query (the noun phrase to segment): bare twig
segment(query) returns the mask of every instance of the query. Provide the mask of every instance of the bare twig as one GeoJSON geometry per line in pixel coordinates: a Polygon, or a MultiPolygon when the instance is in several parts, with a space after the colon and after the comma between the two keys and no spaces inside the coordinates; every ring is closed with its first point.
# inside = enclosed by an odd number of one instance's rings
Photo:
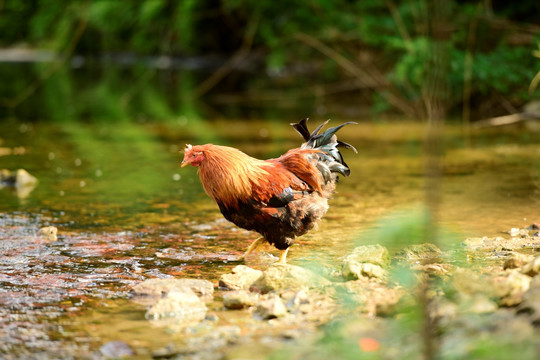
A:
{"type": "Polygon", "coordinates": [[[469,26],[469,30],[464,65],[464,81],[463,98],[462,117],[464,136],[467,143],[470,143],[470,119],[471,107],[470,103],[472,91],[472,81],[473,51],[476,40],[476,29],[478,21],[474,17],[469,26]]]}
{"type": "MultiPolygon", "coordinates": [[[[533,78],[529,87],[529,94],[532,94],[537,87],[540,83],[540,70],[533,78]]],[[[538,45],[539,49],[534,51],[532,55],[540,59],[540,42],[538,45]]]]}
{"type": "Polygon", "coordinates": [[[397,10],[397,9],[393,1],[387,0],[389,1],[386,1],[387,6],[389,9],[392,17],[396,25],[401,36],[406,43],[409,44],[412,42],[411,37],[408,32],[406,27],[400,14],[397,10]]]}
{"type": "Polygon", "coordinates": [[[385,92],[381,92],[381,94],[388,102],[407,115],[415,118],[418,114],[417,109],[401,98],[382,74],[378,72],[369,73],[335,50],[317,39],[305,33],[298,33],[294,36],[299,40],[316,49],[334,61],[346,71],[355,77],[356,81],[360,83],[361,87],[372,88],[378,88],[383,87],[390,91],[385,92]]]}
{"type": "Polygon", "coordinates": [[[244,61],[249,54],[251,50],[253,42],[253,39],[255,35],[259,20],[259,15],[255,15],[251,20],[246,29],[241,47],[237,50],[233,56],[215,72],[196,87],[193,93],[197,97],[204,95],[215,86],[233,70],[244,61]]]}
{"type": "Polygon", "coordinates": [[[496,97],[503,108],[509,113],[517,113],[518,111],[518,109],[505,97],[501,94],[500,93],[496,93],[496,97]]]}
{"type": "Polygon", "coordinates": [[[529,87],[529,94],[532,94],[536,88],[537,88],[540,83],[540,70],[533,78],[529,87]]]}
{"type": "MultiPolygon", "coordinates": [[[[406,27],[402,17],[393,1],[389,0],[385,2],[390,11],[392,17],[403,40],[406,45],[406,50],[413,54],[417,51],[416,50],[412,43],[412,39],[406,27]]],[[[404,89],[409,95],[417,98],[418,94],[407,79],[404,79],[401,84],[404,89]]],[[[414,7],[411,8],[414,10],[414,7]]]]}
{"type": "Polygon", "coordinates": [[[510,125],[529,120],[536,119],[540,119],[540,111],[527,111],[525,112],[515,113],[503,116],[488,118],[490,119],[484,119],[476,122],[472,125],[476,128],[493,127],[501,126],[510,125]]]}

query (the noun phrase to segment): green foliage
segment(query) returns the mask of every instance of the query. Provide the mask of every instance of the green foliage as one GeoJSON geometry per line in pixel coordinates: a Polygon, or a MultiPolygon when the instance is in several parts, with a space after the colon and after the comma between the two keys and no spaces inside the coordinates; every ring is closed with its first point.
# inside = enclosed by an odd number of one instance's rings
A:
{"type": "MultiPolygon", "coordinates": [[[[532,34],[528,23],[518,23],[519,19],[534,21],[531,15],[539,6],[533,1],[488,5],[484,2],[446,2],[443,21],[433,21],[433,2],[427,1],[397,0],[393,1],[293,0],[286,5],[270,0],[200,0],[151,0],[138,2],[102,1],[35,0],[31,1],[5,1],[0,14],[0,45],[4,47],[25,45],[35,48],[63,52],[73,40],[75,45],[74,53],[96,58],[108,54],[126,53],[135,56],[188,55],[205,56],[220,53],[225,59],[236,52],[245,40],[247,25],[256,27],[251,48],[265,54],[261,69],[272,76],[283,76],[289,68],[310,67],[317,70],[305,76],[302,72],[283,83],[274,83],[269,79],[264,83],[246,76],[237,77],[229,85],[233,91],[274,87],[290,90],[291,96],[300,88],[323,86],[356,76],[331,54],[301,40],[299,34],[315,39],[369,75],[374,68],[386,79],[373,89],[372,113],[390,112],[394,106],[388,102],[389,94],[417,107],[423,103],[428,76],[434,71],[430,65],[437,42],[444,42],[447,49],[448,70],[442,68],[450,95],[446,100],[446,108],[459,113],[465,85],[464,74],[470,70],[471,98],[478,103],[493,101],[494,96],[504,96],[517,107],[530,98],[527,87],[538,71],[538,61],[531,54],[540,36],[532,34]],[[81,25],[85,28],[80,39],[73,38],[81,25]],[[472,55],[471,69],[465,63],[466,54],[472,55]],[[445,34],[441,37],[435,36],[438,25],[445,34]]],[[[122,106],[95,104],[110,96],[118,101],[126,90],[106,77],[99,79],[103,84],[95,87],[96,96],[91,96],[94,110],[112,118],[132,116],[134,104],[152,117],[161,118],[185,113],[167,101],[159,101],[170,90],[157,87],[137,89],[137,93],[148,90],[149,94],[141,96],[140,103],[130,102],[128,110],[122,106]]],[[[0,85],[0,97],[11,99],[21,92],[20,84],[0,85]]],[[[55,80],[64,79],[69,84],[56,86],[58,90],[69,88],[77,75],[69,69],[69,60],[64,66],[64,73],[55,80]]],[[[171,91],[189,95],[199,82],[192,82],[171,91]]],[[[52,99],[24,100],[53,106],[52,99]]],[[[32,96],[45,96],[48,90],[35,92],[32,96]]],[[[78,116],[78,111],[70,111],[62,116],[78,116]]],[[[80,98],[75,94],[71,99],[78,104],[80,98]]],[[[81,93],[93,92],[88,85],[81,93]]],[[[182,100],[182,104],[190,107],[191,102],[182,100]]],[[[26,110],[16,109],[15,113],[22,114],[26,110]]],[[[12,112],[0,109],[0,115],[12,112]]],[[[148,79],[155,83],[159,79],[148,79]]]]}
{"type": "Polygon", "coordinates": [[[179,35],[179,41],[181,45],[183,50],[188,50],[192,49],[196,45],[193,42],[193,35],[195,28],[194,21],[193,23],[194,11],[198,1],[194,0],[182,0],[179,4],[174,23],[179,35]]]}
{"type": "Polygon", "coordinates": [[[53,120],[62,121],[72,118],[74,109],[71,100],[72,89],[71,79],[68,72],[64,70],[60,70],[56,76],[51,78],[45,82],[41,89],[43,96],[45,109],[55,109],[49,113],[53,120]]]}

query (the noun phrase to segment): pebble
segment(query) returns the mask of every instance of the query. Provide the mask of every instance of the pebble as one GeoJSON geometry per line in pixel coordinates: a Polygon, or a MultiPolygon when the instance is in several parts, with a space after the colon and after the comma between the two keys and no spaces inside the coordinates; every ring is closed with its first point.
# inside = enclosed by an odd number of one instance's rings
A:
{"type": "Polygon", "coordinates": [[[108,359],[114,359],[130,357],[136,354],[131,347],[126,343],[122,341],[110,341],[101,346],[99,350],[102,356],[108,359]]]}

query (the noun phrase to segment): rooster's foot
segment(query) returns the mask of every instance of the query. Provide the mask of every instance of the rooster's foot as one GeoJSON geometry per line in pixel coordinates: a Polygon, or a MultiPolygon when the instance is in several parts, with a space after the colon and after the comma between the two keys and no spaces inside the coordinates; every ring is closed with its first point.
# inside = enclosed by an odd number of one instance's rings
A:
{"type": "Polygon", "coordinates": [[[244,254],[243,257],[244,259],[257,249],[261,244],[265,242],[265,241],[264,237],[259,237],[249,246],[247,250],[244,254]]]}

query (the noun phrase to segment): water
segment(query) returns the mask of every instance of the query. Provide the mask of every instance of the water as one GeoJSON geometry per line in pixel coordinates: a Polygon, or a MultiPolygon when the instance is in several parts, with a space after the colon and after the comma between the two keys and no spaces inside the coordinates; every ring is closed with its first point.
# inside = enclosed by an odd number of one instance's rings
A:
{"type": "MultiPolygon", "coordinates": [[[[251,155],[261,158],[275,157],[300,143],[300,138],[285,121],[219,121],[209,124],[182,119],[166,125],[140,124],[69,124],[57,125],[8,122],[0,124],[0,146],[16,154],[0,156],[0,168],[14,169],[23,168],[39,179],[38,185],[26,195],[9,188],[0,189],[0,246],[3,255],[0,261],[0,352],[13,357],[90,355],[108,341],[121,339],[137,349],[137,354],[148,354],[186,336],[148,327],[143,309],[127,300],[127,292],[131,286],[147,278],[184,277],[207,279],[217,284],[218,276],[240,263],[236,261],[256,235],[238,228],[222,219],[217,206],[205,195],[194,168],[179,169],[183,145],[211,142],[238,147],[251,155]],[[47,244],[37,237],[38,228],[54,224],[59,230],[59,241],[47,244]]],[[[316,263],[329,267],[358,243],[378,243],[386,240],[371,237],[366,229],[392,225],[384,218],[406,216],[421,209],[425,200],[425,158],[422,146],[425,130],[421,124],[399,123],[362,123],[341,132],[341,138],[355,146],[360,154],[343,150],[353,175],[341,181],[328,214],[318,230],[299,238],[289,253],[289,262],[296,264],[316,263]]],[[[452,232],[457,242],[471,236],[491,236],[538,221],[540,181],[540,135],[525,129],[490,129],[474,132],[467,147],[458,127],[446,127],[444,134],[445,151],[442,159],[441,196],[438,218],[443,232],[452,232]]],[[[277,251],[269,247],[248,262],[251,267],[263,268],[276,259],[277,251]]],[[[220,321],[225,324],[238,322],[228,314],[220,321]]]]}

